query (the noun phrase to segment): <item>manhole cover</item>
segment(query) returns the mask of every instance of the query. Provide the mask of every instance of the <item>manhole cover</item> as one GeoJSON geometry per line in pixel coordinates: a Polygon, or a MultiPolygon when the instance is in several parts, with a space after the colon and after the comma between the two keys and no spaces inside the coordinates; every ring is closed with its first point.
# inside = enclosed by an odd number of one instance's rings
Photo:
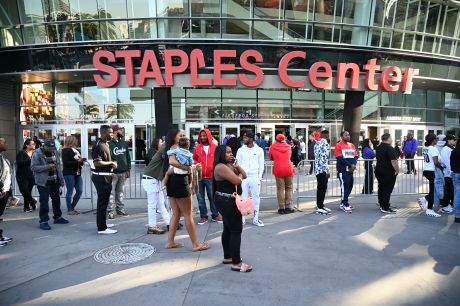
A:
{"type": "Polygon", "coordinates": [[[151,256],[156,251],[155,247],[148,244],[140,243],[127,243],[123,244],[114,245],[96,252],[94,256],[95,261],[105,264],[129,264],[137,262],[145,259],[151,256]]]}

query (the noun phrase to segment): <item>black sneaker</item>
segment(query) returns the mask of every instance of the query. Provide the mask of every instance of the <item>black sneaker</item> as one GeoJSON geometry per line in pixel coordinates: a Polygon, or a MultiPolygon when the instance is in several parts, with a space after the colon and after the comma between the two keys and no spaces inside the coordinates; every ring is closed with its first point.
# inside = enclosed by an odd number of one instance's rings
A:
{"type": "Polygon", "coordinates": [[[62,217],[59,218],[54,220],[54,224],[67,224],[70,222],[62,217]]]}
{"type": "Polygon", "coordinates": [[[283,211],[285,211],[285,215],[286,214],[294,213],[295,211],[295,210],[291,208],[287,208],[283,211]]]}
{"type": "Polygon", "coordinates": [[[390,214],[394,214],[397,212],[391,208],[389,208],[386,210],[385,211],[382,207],[380,210],[382,213],[390,214]]]}
{"type": "Polygon", "coordinates": [[[285,214],[285,209],[278,209],[278,213],[281,214],[285,214]]]}
{"type": "Polygon", "coordinates": [[[127,217],[129,216],[129,214],[123,211],[124,212],[117,212],[117,214],[118,216],[127,217]]]}

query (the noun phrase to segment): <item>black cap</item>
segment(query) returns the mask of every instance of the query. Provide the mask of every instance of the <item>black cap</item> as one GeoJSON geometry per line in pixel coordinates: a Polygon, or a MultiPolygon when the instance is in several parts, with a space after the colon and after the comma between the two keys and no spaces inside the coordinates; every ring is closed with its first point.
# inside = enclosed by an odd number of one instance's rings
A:
{"type": "Polygon", "coordinates": [[[56,145],[54,140],[52,139],[46,139],[43,145],[45,147],[49,150],[52,151],[56,151],[56,145]]]}
{"type": "Polygon", "coordinates": [[[452,135],[450,134],[446,136],[444,140],[447,142],[447,141],[451,140],[455,140],[457,139],[455,135],[452,135]]]}
{"type": "Polygon", "coordinates": [[[246,137],[254,139],[254,133],[252,131],[248,131],[244,133],[244,137],[245,135],[246,137]]]}

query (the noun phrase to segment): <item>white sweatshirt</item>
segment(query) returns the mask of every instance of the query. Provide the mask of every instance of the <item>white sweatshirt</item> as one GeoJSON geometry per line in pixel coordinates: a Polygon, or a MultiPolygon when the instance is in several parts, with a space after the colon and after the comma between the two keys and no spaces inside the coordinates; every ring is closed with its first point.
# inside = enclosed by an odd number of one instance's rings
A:
{"type": "Polygon", "coordinates": [[[263,149],[259,147],[255,142],[253,148],[249,148],[245,145],[238,149],[236,158],[239,164],[246,173],[248,177],[256,177],[261,180],[263,175],[264,169],[264,153],[263,149]]]}
{"type": "Polygon", "coordinates": [[[440,156],[440,162],[445,166],[444,171],[444,177],[451,177],[452,172],[451,169],[450,159],[451,153],[453,149],[452,148],[448,146],[444,146],[441,151],[440,156]]]}

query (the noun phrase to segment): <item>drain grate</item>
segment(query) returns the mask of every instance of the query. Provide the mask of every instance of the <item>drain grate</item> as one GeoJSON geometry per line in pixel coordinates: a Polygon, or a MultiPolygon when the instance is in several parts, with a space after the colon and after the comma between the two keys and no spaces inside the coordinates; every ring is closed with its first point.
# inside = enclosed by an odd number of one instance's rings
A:
{"type": "Polygon", "coordinates": [[[156,252],[156,248],[148,244],[142,243],[125,243],[111,246],[103,249],[95,253],[94,258],[95,261],[100,263],[107,264],[129,264],[137,262],[145,259],[149,257],[156,252]]]}

